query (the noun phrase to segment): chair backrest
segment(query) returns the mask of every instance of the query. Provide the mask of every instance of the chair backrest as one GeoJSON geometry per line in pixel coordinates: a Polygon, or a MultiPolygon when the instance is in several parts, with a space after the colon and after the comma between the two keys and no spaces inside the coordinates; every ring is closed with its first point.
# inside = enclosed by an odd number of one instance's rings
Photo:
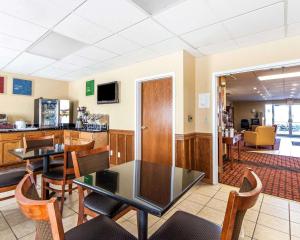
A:
{"type": "Polygon", "coordinates": [[[238,240],[239,238],[243,220],[247,210],[255,205],[258,198],[262,190],[262,184],[258,176],[252,170],[247,168],[247,169],[244,175],[242,184],[239,192],[235,191],[230,192],[226,210],[222,231],[221,240],[238,240]]]}
{"type": "Polygon", "coordinates": [[[255,130],[256,133],[257,131],[258,135],[262,134],[270,136],[275,136],[275,128],[272,126],[258,126],[255,130]]]}
{"type": "Polygon", "coordinates": [[[34,136],[28,137],[29,136],[25,137],[24,135],[23,140],[23,144],[24,148],[32,149],[34,148],[49,147],[53,147],[54,145],[54,135],[49,135],[51,136],[42,136],[38,137],[34,136]]]}
{"type": "Polygon", "coordinates": [[[25,216],[32,220],[36,223],[36,240],[64,240],[64,231],[62,223],[62,220],[57,200],[54,197],[49,200],[41,200],[36,190],[32,174],[27,174],[20,182],[17,187],[15,195],[17,203],[19,204],[21,210],[25,216]]]}
{"type": "Polygon", "coordinates": [[[241,128],[249,129],[249,120],[247,119],[241,119],[241,128]]]}
{"type": "Polygon", "coordinates": [[[105,169],[109,168],[109,148],[108,146],[100,148],[94,149],[93,149],[87,152],[77,152],[77,154],[74,150],[72,153],[72,158],[75,172],[76,178],[95,172],[104,170],[105,169]]]}
{"type": "Polygon", "coordinates": [[[95,141],[88,142],[90,143],[79,145],[64,145],[64,177],[68,174],[74,174],[74,168],[72,159],[71,152],[75,151],[76,152],[86,152],[94,148],[94,145],[95,141]]]}

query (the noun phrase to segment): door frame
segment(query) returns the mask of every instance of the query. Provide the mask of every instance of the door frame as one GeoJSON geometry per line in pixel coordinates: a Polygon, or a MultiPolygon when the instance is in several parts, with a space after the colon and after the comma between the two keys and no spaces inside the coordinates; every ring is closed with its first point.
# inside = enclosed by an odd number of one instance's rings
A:
{"type": "Polygon", "coordinates": [[[294,60],[275,62],[268,64],[264,64],[247,67],[245,67],[229,70],[217,72],[212,72],[211,85],[211,97],[212,109],[211,113],[212,125],[212,154],[213,158],[212,167],[213,165],[212,174],[212,183],[216,185],[219,181],[218,176],[218,147],[219,149],[218,142],[218,106],[216,105],[218,102],[218,81],[219,77],[224,76],[228,76],[232,74],[247,72],[251,71],[264,70],[271,68],[282,67],[289,67],[297,65],[300,65],[300,59],[296,59],[294,60]]]}
{"type": "Polygon", "coordinates": [[[157,80],[162,80],[168,77],[172,78],[172,165],[175,166],[175,129],[176,117],[175,119],[176,113],[176,96],[175,75],[175,72],[165,73],[146,77],[137,79],[135,81],[135,136],[135,159],[141,160],[141,113],[142,115],[141,106],[141,87],[143,82],[157,80]]]}

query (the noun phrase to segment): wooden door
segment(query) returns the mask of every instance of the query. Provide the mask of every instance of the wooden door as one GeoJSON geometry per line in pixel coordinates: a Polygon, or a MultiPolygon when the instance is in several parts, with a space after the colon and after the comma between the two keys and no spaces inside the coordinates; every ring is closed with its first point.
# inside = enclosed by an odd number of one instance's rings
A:
{"type": "Polygon", "coordinates": [[[141,92],[141,124],[142,128],[141,137],[141,152],[142,160],[145,161],[172,164],[172,78],[168,77],[163,79],[148,81],[142,83],[141,92]]]}

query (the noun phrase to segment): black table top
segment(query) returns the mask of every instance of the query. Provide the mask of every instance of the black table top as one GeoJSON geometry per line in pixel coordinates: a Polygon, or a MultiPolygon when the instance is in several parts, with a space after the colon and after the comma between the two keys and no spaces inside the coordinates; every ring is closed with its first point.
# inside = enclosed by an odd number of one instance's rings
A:
{"type": "Polygon", "coordinates": [[[21,148],[9,150],[9,152],[20,159],[25,160],[37,158],[41,158],[42,157],[55,155],[64,153],[64,145],[62,144],[55,144],[55,146],[53,147],[47,147],[31,149],[21,148]]]}
{"type": "Polygon", "coordinates": [[[205,173],[198,171],[185,169],[166,165],[136,160],[127,163],[115,166],[103,171],[93,173],[74,180],[76,184],[83,186],[96,192],[110,197],[128,204],[139,209],[158,216],[162,216],[178,199],[198,181],[204,178],[205,173]]]}

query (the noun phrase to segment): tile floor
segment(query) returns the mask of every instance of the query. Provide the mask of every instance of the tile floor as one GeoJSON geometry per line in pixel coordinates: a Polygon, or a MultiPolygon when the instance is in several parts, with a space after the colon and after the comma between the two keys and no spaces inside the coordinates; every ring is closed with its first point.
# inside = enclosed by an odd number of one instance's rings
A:
{"type": "MultiPolygon", "coordinates": [[[[249,239],[262,240],[300,240],[300,203],[275,197],[265,194],[261,194],[259,200],[255,206],[250,210],[246,214],[240,239],[251,240],[249,239]]],[[[222,224],[225,211],[227,198],[229,191],[237,188],[222,184],[214,185],[209,185],[201,183],[196,185],[189,191],[161,218],[149,215],[149,235],[156,231],[156,229],[178,210],[183,210],[207,219],[218,224],[222,224]]],[[[33,222],[25,218],[19,210],[14,198],[6,201],[0,202],[0,240],[14,240],[18,239],[27,240],[35,239],[35,228],[33,222]]],[[[63,220],[65,231],[75,226],[77,222],[78,200],[77,192],[74,192],[70,197],[68,196],[64,207],[63,220]]],[[[131,211],[117,221],[121,225],[134,235],[137,235],[136,220],[135,212],[131,211]]]]}

